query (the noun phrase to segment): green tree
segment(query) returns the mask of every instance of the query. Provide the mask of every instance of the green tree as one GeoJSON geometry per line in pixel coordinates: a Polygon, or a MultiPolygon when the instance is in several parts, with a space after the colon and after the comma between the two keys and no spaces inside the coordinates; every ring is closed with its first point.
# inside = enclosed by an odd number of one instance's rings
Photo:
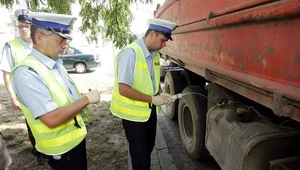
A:
{"type": "MultiPolygon", "coordinates": [[[[133,15],[130,9],[130,5],[138,2],[145,3],[152,3],[152,0],[79,0],[79,3],[81,6],[80,16],[82,17],[82,25],[79,29],[86,37],[89,42],[98,42],[98,35],[102,35],[104,38],[112,40],[116,48],[121,48],[131,42],[136,38],[134,34],[130,31],[130,25],[133,19],[133,15]]],[[[76,2],[73,0],[31,0],[30,10],[35,11],[40,11],[57,13],[64,14],[71,14],[71,5],[76,2]]],[[[0,5],[10,8],[15,0],[0,0],[0,5]]]]}

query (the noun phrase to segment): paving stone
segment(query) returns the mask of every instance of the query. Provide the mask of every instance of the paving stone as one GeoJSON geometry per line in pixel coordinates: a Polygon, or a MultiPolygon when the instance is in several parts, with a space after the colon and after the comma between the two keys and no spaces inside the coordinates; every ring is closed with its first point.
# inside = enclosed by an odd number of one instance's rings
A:
{"type": "Polygon", "coordinates": [[[174,169],[172,170],[176,170],[176,166],[173,166],[174,164],[172,156],[168,153],[162,152],[158,152],[159,158],[161,162],[162,169],[165,170],[167,170],[171,165],[174,169]]]}
{"type": "MultiPolygon", "coordinates": [[[[181,170],[220,170],[217,166],[216,164],[209,163],[211,162],[209,161],[198,161],[191,158],[188,155],[185,151],[182,145],[178,126],[178,122],[174,121],[172,121],[167,118],[158,117],[158,120],[160,127],[164,127],[166,128],[161,128],[163,134],[170,154],[171,154],[176,169],[181,170]]],[[[168,168],[168,169],[172,170],[172,166],[171,164],[168,168]]],[[[166,170],[166,167],[162,166],[164,170],[166,170]]],[[[159,156],[162,157],[162,155],[159,156]]]]}
{"type": "MultiPolygon", "coordinates": [[[[151,152],[151,170],[177,170],[176,165],[175,165],[172,157],[167,146],[164,136],[159,124],[158,123],[157,130],[155,145],[155,149],[154,147],[152,154],[151,152]]],[[[128,170],[132,170],[131,161],[130,155],[128,153],[128,170]]]]}
{"type": "Polygon", "coordinates": [[[160,165],[155,165],[151,166],[151,169],[154,170],[162,170],[160,165]]]}
{"type": "Polygon", "coordinates": [[[161,130],[159,126],[157,126],[156,136],[156,140],[155,144],[156,142],[155,148],[158,150],[167,148],[167,145],[161,130]]]}
{"type": "Polygon", "coordinates": [[[151,159],[151,164],[154,165],[160,165],[160,161],[157,159],[151,159]]]}
{"type": "Polygon", "coordinates": [[[180,160],[183,161],[188,162],[188,159],[186,155],[182,153],[180,153],[179,156],[180,160]]]}
{"type": "Polygon", "coordinates": [[[152,161],[153,160],[158,160],[158,157],[156,153],[155,155],[151,155],[151,163],[152,161]]]}

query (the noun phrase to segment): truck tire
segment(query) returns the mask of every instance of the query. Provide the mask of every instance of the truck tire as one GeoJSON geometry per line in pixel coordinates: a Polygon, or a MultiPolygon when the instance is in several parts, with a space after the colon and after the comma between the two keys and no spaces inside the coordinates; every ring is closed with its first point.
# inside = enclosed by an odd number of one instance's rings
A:
{"type": "Polygon", "coordinates": [[[182,97],[179,102],[178,110],[178,114],[179,130],[181,138],[182,143],[185,149],[189,156],[195,159],[205,159],[210,156],[208,151],[205,146],[206,119],[207,107],[207,98],[203,97],[202,95],[207,96],[207,92],[204,87],[196,86],[189,86],[183,90],[182,94],[189,93],[193,94],[188,94],[182,97]],[[197,94],[202,94],[198,96],[197,94]]]}
{"type": "MultiPolygon", "coordinates": [[[[183,92],[182,91],[186,86],[186,82],[185,78],[181,73],[180,71],[168,71],[166,74],[164,82],[164,92],[168,93],[172,95],[179,93],[183,92]]],[[[179,101],[177,100],[167,105],[166,104],[167,111],[166,116],[170,118],[172,120],[177,120],[178,104],[179,101]]]]}

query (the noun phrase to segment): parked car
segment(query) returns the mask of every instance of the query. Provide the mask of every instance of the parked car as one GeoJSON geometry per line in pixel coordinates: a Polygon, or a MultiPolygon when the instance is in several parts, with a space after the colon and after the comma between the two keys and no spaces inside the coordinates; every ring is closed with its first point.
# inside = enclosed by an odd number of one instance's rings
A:
{"type": "Polygon", "coordinates": [[[102,64],[100,60],[100,56],[98,55],[86,53],[73,46],[69,46],[65,51],[61,58],[63,60],[63,64],[66,69],[69,70],[74,70],[78,73],[84,73],[89,70],[93,68],[99,67],[102,64]]]}

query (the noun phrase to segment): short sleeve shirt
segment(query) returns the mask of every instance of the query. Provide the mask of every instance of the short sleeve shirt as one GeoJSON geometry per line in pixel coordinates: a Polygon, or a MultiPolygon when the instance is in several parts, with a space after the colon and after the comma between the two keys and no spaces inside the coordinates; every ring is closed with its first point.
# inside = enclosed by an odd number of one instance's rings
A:
{"type": "MultiPolygon", "coordinates": [[[[118,67],[118,83],[123,83],[129,85],[127,86],[132,86],[136,60],[136,55],[133,49],[126,49],[122,51],[121,51],[119,55],[117,63],[118,67]]],[[[151,51],[150,53],[146,46],[143,39],[139,39],[135,41],[141,48],[145,56],[149,71],[151,76],[152,84],[154,89],[156,88],[155,86],[154,71],[153,67],[154,57],[156,53],[156,51],[151,51]]]]}
{"type": "MultiPolygon", "coordinates": [[[[50,91],[45,83],[42,79],[33,69],[26,66],[20,66],[15,72],[13,79],[13,87],[21,103],[25,105],[32,113],[34,118],[38,118],[40,116],[45,114],[58,108],[58,106],[51,96],[50,91]]],[[[73,100],[74,101],[80,99],[77,93],[74,85],[65,72],[59,69],[62,64],[62,59],[53,60],[47,57],[36,50],[32,48],[32,52],[30,55],[35,57],[41,62],[49,68],[57,78],[65,87],[69,92],[73,100]]]]}
{"type": "MultiPolygon", "coordinates": [[[[3,48],[2,53],[2,57],[0,61],[0,70],[5,71],[10,73],[12,70],[14,66],[13,56],[12,55],[10,46],[7,43],[3,48]]],[[[23,40],[21,40],[23,39],[19,37],[16,39],[19,39],[22,45],[26,52],[26,56],[25,54],[24,58],[30,53],[32,49],[31,45],[30,45],[23,40]]]]}

